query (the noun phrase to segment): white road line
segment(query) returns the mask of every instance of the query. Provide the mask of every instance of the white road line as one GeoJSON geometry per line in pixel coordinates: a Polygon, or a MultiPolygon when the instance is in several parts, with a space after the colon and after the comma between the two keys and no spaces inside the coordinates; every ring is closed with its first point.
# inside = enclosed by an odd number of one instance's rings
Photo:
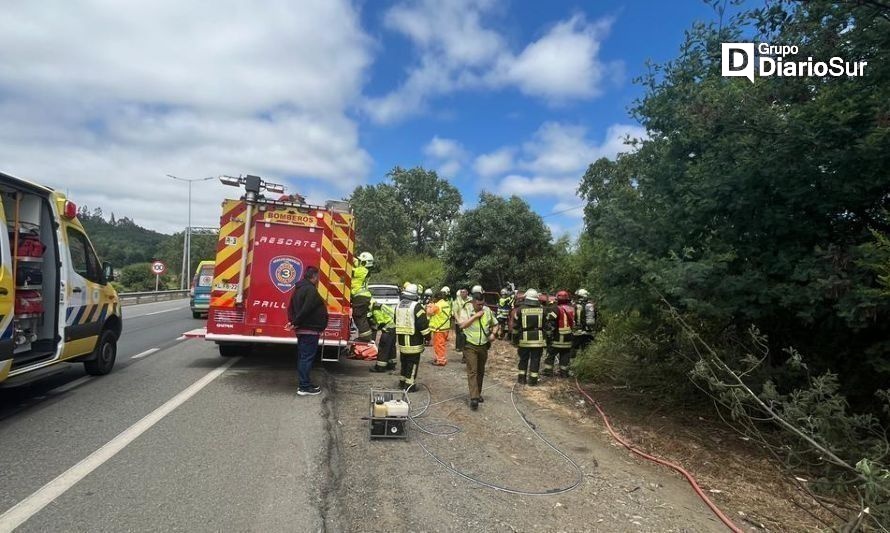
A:
{"type": "Polygon", "coordinates": [[[140,353],[132,356],[131,359],[137,359],[145,357],[159,351],[159,348],[152,348],[140,353]]]}
{"type": "Polygon", "coordinates": [[[100,448],[5,512],[0,517],[0,533],[11,532],[52,502],[89,474],[106,462],[145,432],[197,393],[222,374],[241,358],[233,358],[219,366],[115,437],[100,448]]]}
{"type": "Polygon", "coordinates": [[[171,311],[178,311],[181,309],[185,309],[185,306],[181,307],[175,307],[172,309],[163,309],[159,311],[153,311],[150,313],[146,313],[143,315],[137,315],[140,316],[145,316],[158,315],[162,313],[168,313],[171,311]]]}
{"type": "Polygon", "coordinates": [[[73,389],[93,379],[95,376],[87,375],[88,376],[83,376],[73,381],[55,388],[50,392],[59,393],[63,393],[73,389]]]}
{"type": "Polygon", "coordinates": [[[187,306],[181,306],[183,307],[178,307],[174,308],[161,310],[142,314],[138,315],[136,315],[132,318],[138,317],[145,316],[150,316],[169,312],[176,311],[188,308],[187,306]]]}

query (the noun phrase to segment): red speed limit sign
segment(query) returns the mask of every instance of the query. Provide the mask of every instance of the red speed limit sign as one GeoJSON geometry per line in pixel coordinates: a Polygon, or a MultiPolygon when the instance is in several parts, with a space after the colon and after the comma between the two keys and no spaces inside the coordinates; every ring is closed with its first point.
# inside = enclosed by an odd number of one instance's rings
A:
{"type": "Polygon", "coordinates": [[[158,275],[163,275],[166,271],[166,265],[161,261],[154,261],[151,265],[151,269],[153,274],[158,275]]]}

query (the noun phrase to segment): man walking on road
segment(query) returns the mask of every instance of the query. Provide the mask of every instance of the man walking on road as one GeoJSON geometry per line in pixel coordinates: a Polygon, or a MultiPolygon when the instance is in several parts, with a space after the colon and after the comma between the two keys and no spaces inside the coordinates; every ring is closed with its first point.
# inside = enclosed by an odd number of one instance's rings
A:
{"type": "Polygon", "coordinates": [[[466,320],[458,324],[465,335],[464,355],[468,383],[470,408],[477,411],[479,403],[485,402],[481,394],[490,344],[494,340],[498,326],[494,314],[485,304],[481,294],[474,295],[472,303],[474,313],[466,320]]]}
{"type": "Polygon", "coordinates": [[[326,305],[317,290],[319,271],[317,267],[309,266],[305,271],[303,279],[294,286],[288,310],[289,323],[285,329],[296,331],[297,341],[299,385],[297,394],[301,396],[319,394],[321,389],[310,382],[310,373],[318,350],[320,334],[326,329],[328,322],[328,314],[326,305]]]}

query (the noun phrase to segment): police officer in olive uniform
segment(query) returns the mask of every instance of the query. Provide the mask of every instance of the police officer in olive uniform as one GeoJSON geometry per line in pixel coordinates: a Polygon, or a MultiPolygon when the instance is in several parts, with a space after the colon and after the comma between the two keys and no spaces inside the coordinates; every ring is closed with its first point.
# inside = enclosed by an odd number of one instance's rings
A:
{"type": "Polygon", "coordinates": [[[513,341],[518,347],[519,364],[517,382],[521,384],[527,384],[531,386],[537,385],[539,377],[539,371],[541,359],[546,343],[544,332],[544,309],[539,300],[538,292],[534,289],[526,289],[522,304],[517,308],[513,328],[513,341]]]}
{"type": "Polygon", "coordinates": [[[425,343],[429,341],[431,333],[427,316],[424,308],[419,299],[418,288],[416,284],[410,284],[403,290],[401,299],[395,313],[395,325],[398,349],[401,360],[401,376],[399,387],[410,392],[416,392],[416,380],[420,359],[425,347],[425,343]]]}

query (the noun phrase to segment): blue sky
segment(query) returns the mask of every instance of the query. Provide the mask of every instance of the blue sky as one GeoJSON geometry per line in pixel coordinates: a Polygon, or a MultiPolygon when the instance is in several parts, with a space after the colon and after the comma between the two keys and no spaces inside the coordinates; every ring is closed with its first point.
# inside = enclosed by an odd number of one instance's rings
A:
{"type": "MultiPolygon", "coordinates": [[[[573,190],[588,163],[600,156],[614,157],[625,135],[645,135],[627,111],[642,89],[632,83],[649,59],[659,63],[676,56],[685,31],[695,20],[713,20],[716,14],[702,1],[591,2],[494,0],[378,1],[317,0],[300,2],[219,0],[208,13],[206,4],[160,0],[122,10],[111,0],[92,0],[77,4],[53,0],[39,4],[22,2],[6,8],[0,24],[0,157],[5,171],[69,191],[75,202],[134,217],[138,223],[163,231],[174,231],[186,224],[185,186],[165,177],[166,173],[189,177],[255,172],[318,201],[345,196],[357,184],[379,182],[391,167],[420,165],[438,170],[460,189],[469,207],[482,191],[523,196],[542,215],[581,205],[573,190]]],[[[196,185],[192,216],[197,225],[215,225],[220,200],[236,192],[213,182],[196,185]]],[[[555,233],[577,234],[581,224],[580,208],[546,218],[555,233]]]]}

